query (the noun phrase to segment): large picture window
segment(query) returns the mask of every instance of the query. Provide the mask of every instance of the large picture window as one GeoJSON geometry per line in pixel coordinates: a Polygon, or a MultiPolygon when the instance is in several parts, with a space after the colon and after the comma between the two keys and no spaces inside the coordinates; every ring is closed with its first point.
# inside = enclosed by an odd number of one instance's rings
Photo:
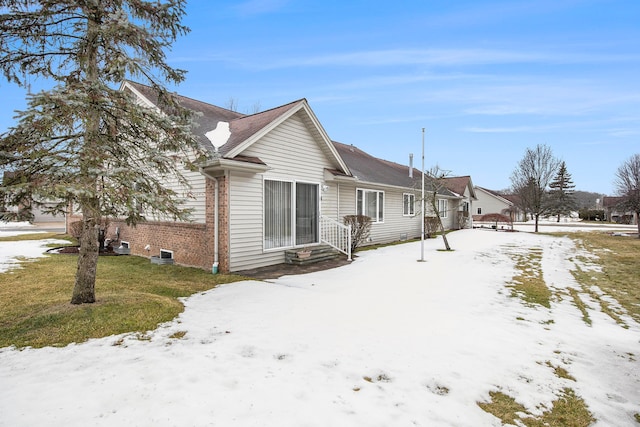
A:
{"type": "Polygon", "coordinates": [[[319,219],[318,184],[298,183],[284,181],[264,180],[264,249],[270,249],[290,247],[297,245],[302,245],[318,242],[319,219]]]}
{"type": "Polygon", "coordinates": [[[415,214],[415,194],[405,193],[403,195],[403,216],[414,216],[415,214]]]}
{"type": "Polygon", "coordinates": [[[371,217],[373,223],[379,223],[383,222],[384,216],[384,192],[375,190],[371,190],[357,189],[357,214],[371,217]]]}

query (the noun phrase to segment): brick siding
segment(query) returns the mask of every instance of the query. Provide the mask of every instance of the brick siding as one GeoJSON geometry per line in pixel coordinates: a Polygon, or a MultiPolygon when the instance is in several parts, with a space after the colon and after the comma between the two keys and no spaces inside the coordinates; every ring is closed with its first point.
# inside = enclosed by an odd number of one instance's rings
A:
{"type": "MultiPolygon", "coordinates": [[[[215,181],[207,178],[206,182],[205,215],[205,224],[197,223],[162,221],[151,221],[139,223],[134,227],[126,225],[124,220],[110,220],[106,234],[106,238],[112,240],[116,246],[122,241],[129,242],[131,254],[145,257],[160,256],[160,249],[172,251],[175,264],[200,268],[210,271],[214,262],[215,216],[215,181]],[[115,229],[119,228],[119,240],[115,229]],[[148,244],[149,250],[145,249],[148,244]]],[[[228,219],[228,203],[226,179],[222,176],[219,180],[219,222],[220,226],[219,239],[219,272],[228,272],[229,264],[228,256],[229,252],[228,219]]],[[[81,215],[67,215],[67,226],[74,222],[82,219],[81,215]]]]}

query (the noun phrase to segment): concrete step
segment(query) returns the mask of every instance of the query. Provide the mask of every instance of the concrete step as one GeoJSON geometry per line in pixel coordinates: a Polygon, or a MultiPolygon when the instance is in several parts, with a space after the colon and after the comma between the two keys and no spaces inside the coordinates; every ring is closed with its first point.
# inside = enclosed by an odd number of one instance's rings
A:
{"type": "Polygon", "coordinates": [[[303,248],[294,249],[285,251],[285,262],[289,264],[300,265],[307,265],[326,260],[334,259],[340,256],[342,254],[332,247],[327,245],[320,245],[306,248],[306,250],[311,253],[307,256],[300,254],[303,248]]]}

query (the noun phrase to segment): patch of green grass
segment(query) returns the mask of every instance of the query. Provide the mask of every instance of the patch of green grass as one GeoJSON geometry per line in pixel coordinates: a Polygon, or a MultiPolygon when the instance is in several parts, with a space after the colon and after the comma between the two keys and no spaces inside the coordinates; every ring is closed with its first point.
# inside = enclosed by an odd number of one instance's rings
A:
{"type": "Polygon", "coordinates": [[[541,305],[550,309],[550,302],[552,294],[543,279],[541,263],[542,259],[542,250],[538,248],[530,248],[526,254],[512,253],[512,256],[516,263],[515,267],[518,272],[518,274],[512,278],[512,283],[506,286],[512,288],[512,296],[518,296],[526,303],[531,306],[536,305],[541,305]]]}
{"type": "MultiPolygon", "coordinates": [[[[547,409],[540,415],[534,415],[512,397],[504,393],[497,391],[490,392],[490,402],[478,402],[478,405],[485,411],[495,416],[501,420],[503,424],[524,425],[528,427],[563,426],[564,427],[586,427],[596,421],[586,405],[583,399],[576,395],[573,389],[569,388],[564,388],[557,399],[553,401],[552,407],[547,409]]],[[[541,404],[540,408],[545,408],[541,404]]]]}
{"type": "Polygon", "coordinates": [[[183,311],[184,305],[177,299],[210,289],[220,284],[245,279],[236,275],[214,275],[204,270],[175,266],[151,264],[147,258],[132,256],[119,256],[99,257],[96,284],[96,302],[92,304],[70,305],[77,260],[77,256],[68,255],[53,255],[23,265],[22,268],[0,274],[0,347],[9,346],[24,347],[63,346],[73,342],[79,342],[120,333],[153,330],[159,323],[170,321],[183,311]]]}
{"type": "Polygon", "coordinates": [[[0,237],[0,242],[23,241],[37,240],[52,239],[62,239],[69,240],[69,236],[64,234],[53,232],[38,232],[32,233],[22,234],[14,236],[6,236],[0,237]]]}

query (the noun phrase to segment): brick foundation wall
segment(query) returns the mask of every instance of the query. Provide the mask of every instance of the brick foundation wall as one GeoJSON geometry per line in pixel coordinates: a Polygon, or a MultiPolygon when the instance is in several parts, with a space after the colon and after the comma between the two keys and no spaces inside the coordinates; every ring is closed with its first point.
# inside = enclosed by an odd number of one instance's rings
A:
{"type": "MultiPolygon", "coordinates": [[[[205,224],[197,223],[151,221],[139,223],[134,227],[126,225],[125,220],[110,220],[106,234],[106,238],[112,240],[116,246],[122,241],[129,242],[131,254],[145,257],[160,256],[160,249],[172,251],[175,264],[200,268],[211,271],[214,260],[215,220],[215,180],[206,179],[206,199],[205,224]],[[119,228],[119,240],[115,229],[119,228]],[[149,244],[149,250],[144,248],[149,244]]],[[[228,272],[229,264],[228,256],[229,252],[228,247],[229,238],[228,233],[228,203],[226,179],[222,176],[219,180],[219,214],[218,218],[220,226],[218,251],[219,255],[219,272],[228,272]]],[[[67,215],[67,226],[74,222],[82,219],[81,215],[67,215]]]]}

